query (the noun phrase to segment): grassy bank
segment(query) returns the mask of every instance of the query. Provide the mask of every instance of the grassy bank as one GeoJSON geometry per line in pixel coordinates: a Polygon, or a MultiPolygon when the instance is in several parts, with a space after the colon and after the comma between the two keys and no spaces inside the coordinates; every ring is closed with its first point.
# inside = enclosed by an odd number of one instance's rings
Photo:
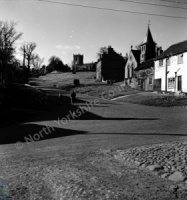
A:
{"type": "Polygon", "coordinates": [[[106,83],[96,81],[95,77],[96,73],[94,72],[78,72],[75,74],[69,73],[71,72],[65,73],[54,72],[38,78],[35,78],[30,81],[31,84],[39,86],[46,87],[59,88],[71,92],[73,89],[76,93],[87,94],[96,97],[101,97],[107,99],[111,99],[122,96],[126,96],[126,97],[118,99],[118,101],[126,102],[130,103],[141,104],[151,106],[173,107],[176,106],[187,106],[187,97],[182,97],[172,96],[148,92],[138,90],[130,88],[123,87],[123,82],[113,83],[111,86],[106,83]],[[74,79],[78,79],[80,83],[80,86],[75,86],[73,82],[74,79]]]}
{"type": "Polygon", "coordinates": [[[165,95],[154,93],[140,93],[142,94],[138,94],[130,96],[125,97],[121,99],[118,100],[120,101],[130,103],[140,104],[144,105],[153,106],[168,107],[183,106],[187,106],[187,97],[183,96],[177,96],[165,95]]]}
{"type": "Polygon", "coordinates": [[[111,99],[120,96],[139,93],[140,91],[124,87],[122,82],[113,83],[112,85],[108,85],[107,83],[101,82],[96,81],[95,77],[96,73],[94,72],[78,72],[75,74],[69,73],[71,72],[65,73],[56,73],[54,72],[41,77],[32,79],[30,82],[33,85],[41,86],[46,87],[50,87],[59,88],[63,90],[70,91],[70,93],[73,89],[76,93],[86,94],[97,97],[102,97],[102,96],[106,99],[111,99]],[[73,82],[74,79],[78,79],[80,81],[80,85],[79,86],[75,86],[73,82]]]}

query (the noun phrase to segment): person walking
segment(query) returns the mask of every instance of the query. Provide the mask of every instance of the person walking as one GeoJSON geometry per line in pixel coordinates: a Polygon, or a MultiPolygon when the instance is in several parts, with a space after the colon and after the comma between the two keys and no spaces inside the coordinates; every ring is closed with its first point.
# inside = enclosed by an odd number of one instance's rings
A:
{"type": "Polygon", "coordinates": [[[74,105],[76,98],[76,93],[73,91],[71,94],[71,104],[74,105]]]}

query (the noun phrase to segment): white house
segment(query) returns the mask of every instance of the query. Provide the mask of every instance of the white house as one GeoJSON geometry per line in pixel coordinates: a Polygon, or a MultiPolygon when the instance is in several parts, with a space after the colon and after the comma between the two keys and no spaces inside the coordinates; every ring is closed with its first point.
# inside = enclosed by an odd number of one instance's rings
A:
{"type": "Polygon", "coordinates": [[[179,92],[183,92],[187,93],[187,40],[182,42],[172,45],[159,56],[155,59],[154,63],[155,67],[155,80],[154,82],[155,90],[158,90],[168,92],[174,92],[178,93],[179,92]]]}

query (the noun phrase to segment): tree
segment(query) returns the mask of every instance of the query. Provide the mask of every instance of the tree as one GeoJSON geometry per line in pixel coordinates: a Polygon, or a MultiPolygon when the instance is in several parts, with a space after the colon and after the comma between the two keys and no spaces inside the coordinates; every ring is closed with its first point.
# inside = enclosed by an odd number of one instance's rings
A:
{"type": "Polygon", "coordinates": [[[13,66],[18,67],[22,66],[21,65],[21,60],[18,59],[14,57],[11,62],[13,65],[13,66]]]}
{"type": "Polygon", "coordinates": [[[59,57],[53,56],[51,58],[50,56],[49,63],[47,69],[48,72],[50,72],[54,70],[63,71],[64,72],[68,70],[66,65],[64,65],[62,61],[59,57]]]}
{"type": "Polygon", "coordinates": [[[100,58],[102,54],[108,53],[108,48],[106,47],[102,47],[99,49],[99,53],[98,51],[96,58],[99,59],[100,58]]]}
{"type": "Polygon", "coordinates": [[[14,54],[16,50],[16,41],[20,39],[22,35],[22,33],[18,33],[15,28],[16,24],[15,22],[10,22],[0,21],[0,66],[2,81],[4,83],[6,83],[5,78],[5,66],[6,68],[8,64],[12,62],[14,58],[14,54]]]}
{"type": "Polygon", "coordinates": [[[15,22],[8,22],[0,21],[0,60],[3,61],[1,62],[6,64],[8,63],[14,58],[15,48],[16,50],[15,44],[17,40],[21,38],[22,34],[23,33],[18,33],[15,28],[16,24],[15,22]]]}
{"type": "Polygon", "coordinates": [[[61,62],[62,62],[60,58],[55,56],[51,56],[49,59],[49,65],[57,65],[61,62]]]}
{"type": "Polygon", "coordinates": [[[31,63],[35,69],[40,69],[41,68],[43,61],[44,63],[44,58],[40,58],[38,54],[33,54],[32,58],[31,63]]]}
{"type": "Polygon", "coordinates": [[[35,50],[37,46],[36,43],[32,42],[31,43],[27,43],[23,44],[20,48],[20,50],[23,54],[23,65],[25,65],[25,60],[27,60],[28,72],[29,74],[30,72],[30,66],[31,62],[34,58],[35,54],[34,55],[34,50],[35,50]]]}

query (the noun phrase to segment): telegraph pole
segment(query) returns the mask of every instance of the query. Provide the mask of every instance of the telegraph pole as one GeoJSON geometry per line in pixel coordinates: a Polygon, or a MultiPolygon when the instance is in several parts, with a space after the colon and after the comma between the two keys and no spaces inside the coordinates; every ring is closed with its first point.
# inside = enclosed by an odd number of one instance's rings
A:
{"type": "Polygon", "coordinates": [[[25,68],[25,46],[24,46],[23,59],[23,65],[25,68]]]}
{"type": "Polygon", "coordinates": [[[25,47],[25,43],[26,42],[22,43],[23,47],[23,66],[25,67],[26,52],[25,47]]]}
{"type": "Polygon", "coordinates": [[[168,79],[167,81],[168,73],[168,68],[167,63],[166,61],[166,65],[165,78],[165,91],[167,94],[167,86],[168,88],[167,83],[168,79]]]}

